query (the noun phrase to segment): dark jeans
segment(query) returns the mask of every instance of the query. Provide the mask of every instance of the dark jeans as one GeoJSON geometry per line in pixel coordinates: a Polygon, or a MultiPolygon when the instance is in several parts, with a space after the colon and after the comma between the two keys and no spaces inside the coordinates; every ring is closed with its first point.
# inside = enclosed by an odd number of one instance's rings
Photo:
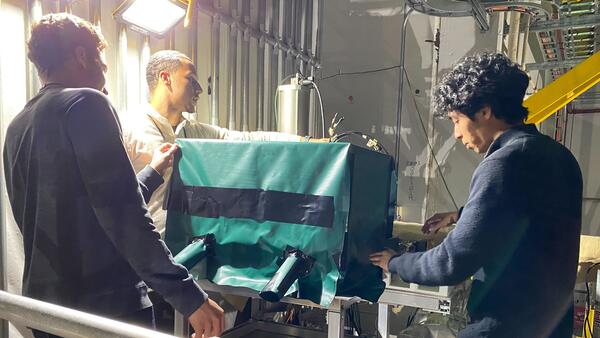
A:
{"type": "MultiPolygon", "coordinates": [[[[132,314],[122,316],[114,318],[116,320],[127,323],[143,327],[150,329],[155,329],[155,320],[154,311],[153,307],[149,307],[142,310],[136,312],[132,314]]],[[[35,338],[61,338],[61,337],[33,329],[33,334],[35,338]]]]}

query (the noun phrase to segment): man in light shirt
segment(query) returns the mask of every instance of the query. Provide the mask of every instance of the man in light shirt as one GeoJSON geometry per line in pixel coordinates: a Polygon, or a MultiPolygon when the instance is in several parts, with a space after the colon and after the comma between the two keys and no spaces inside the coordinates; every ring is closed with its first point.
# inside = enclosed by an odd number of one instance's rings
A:
{"type": "MultiPolygon", "coordinates": [[[[174,143],[176,138],[188,138],[242,140],[303,141],[305,137],[275,132],[244,132],[234,131],[194,121],[188,120],[183,116],[183,112],[192,112],[202,90],[197,78],[196,69],[190,58],[184,54],[173,50],[164,50],[151,55],[146,70],[146,78],[150,96],[149,103],[144,105],[139,109],[128,114],[124,119],[124,141],[128,154],[136,172],[142,170],[150,161],[155,148],[164,142],[174,143]]],[[[160,232],[164,233],[166,218],[166,211],[162,207],[172,170],[170,167],[165,174],[165,182],[156,190],[148,204],[148,207],[155,225],[160,232]]]]}

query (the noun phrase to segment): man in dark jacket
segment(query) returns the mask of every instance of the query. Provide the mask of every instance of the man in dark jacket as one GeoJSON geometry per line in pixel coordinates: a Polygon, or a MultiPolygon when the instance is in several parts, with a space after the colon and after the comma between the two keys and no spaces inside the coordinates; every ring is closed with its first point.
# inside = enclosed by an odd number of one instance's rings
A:
{"type": "Polygon", "coordinates": [[[223,329],[223,311],[193,280],[186,269],[175,263],[152,223],[141,193],[154,187],[140,187],[123,146],[119,121],[113,107],[103,93],[106,67],[101,53],[106,45],[100,32],[88,22],[71,14],[48,14],[33,25],[28,46],[30,59],[35,65],[44,86],[9,125],[5,143],[4,160],[7,189],[13,213],[24,239],[25,265],[23,280],[23,292],[26,296],[117,319],[153,325],[152,305],[147,295],[147,284],[158,292],[189,320],[199,337],[219,335],[223,329]]]}
{"type": "Polygon", "coordinates": [[[426,285],[454,285],[474,275],[468,307],[471,321],[465,329],[459,333],[458,337],[527,337],[572,337],[572,296],[576,275],[581,227],[582,177],[577,161],[565,147],[537,131],[534,125],[523,124],[528,112],[522,103],[529,77],[504,55],[484,53],[463,59],[443,78],[434,95],[438,111],[444,112],[454,122],[454,136],[468,148],[485,156],[474,172],[467,202],[460,212],[448,213],[434,216],[425,224],[424,231],[436,231],[440,227],[456,221],[456,227],[439,246],[425,252],[396,255],[388,250],[371,255],[371,261],[385,270],[397,273],[404,281],[426,285]]]}

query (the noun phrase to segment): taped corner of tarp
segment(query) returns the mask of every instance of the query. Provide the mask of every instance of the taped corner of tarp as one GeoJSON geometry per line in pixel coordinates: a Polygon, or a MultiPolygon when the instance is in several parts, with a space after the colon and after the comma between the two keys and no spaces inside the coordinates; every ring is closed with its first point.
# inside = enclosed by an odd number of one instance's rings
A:
{"type": "Polygon", "coordinates": [[[176,141],[182,149],[175,164],[167,203],[168,211],[165,241],[175,255],[186,246],[193,237],[211,233],[216,236],[215,254],[207,262],[206,276],[199,276],[220,285],[239,286],[261,291],[279,268],[277,262],[287,247],[297,248],[315,260],[309,274],[295,282],[287,293],[298,292],[294,296],[312,301],[328,308],[335,296],[357,296],[370,301],[377,301],[384,288],[380,269],[371,265],[368,259],[370,253],[381,249],[384,239],[391,235],[390,205],[396,192],[392,190],[392,159],[388,156],[344,143],[268,142],[243,142],[181,139],[176,141]]]}

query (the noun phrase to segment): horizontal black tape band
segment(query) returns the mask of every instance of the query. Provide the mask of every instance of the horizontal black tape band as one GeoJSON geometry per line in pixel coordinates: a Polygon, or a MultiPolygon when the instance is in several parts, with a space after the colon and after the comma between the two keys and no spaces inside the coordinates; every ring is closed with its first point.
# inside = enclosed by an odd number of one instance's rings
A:
{"type": "Polygon", "coordinates": [[[195,216],[211,218],[220,218],[218,217],[252,219],[260,222],[268,221],[300,224],[323,227],[332,227],[334,215],[334,201],[332,196],[324,196],[254,189],[221,188],[189,186],[178,186],[176,190],[171,190],[168,203],[168,209],[195,216]]]}

